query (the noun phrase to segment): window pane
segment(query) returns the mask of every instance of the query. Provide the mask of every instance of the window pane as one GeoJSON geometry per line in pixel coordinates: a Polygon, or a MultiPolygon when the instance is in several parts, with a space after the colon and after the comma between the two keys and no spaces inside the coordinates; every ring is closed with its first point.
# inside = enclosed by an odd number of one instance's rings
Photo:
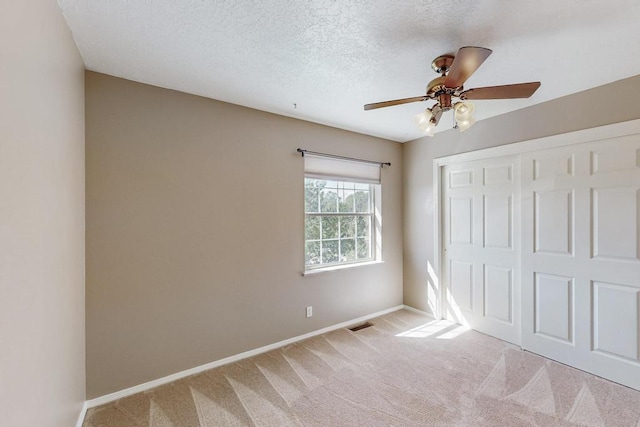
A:
{"type": "Polygon", "coordinates": [[[325,213],[328,212],[337,212],[338,194],[336,189],[330,189],[326,188],[321,190],[320,197],[320,204],[321,212],[325,213]]]}
{"type": "Polygon", "coordinates": [[[313,216],[307,216],[305,224],[305,240],[321,240],[321,218],[313,216]]]}
{"type": "Polygon", "coordinates": [[[357,258],[360,259],[366,259],[371,258],[370,247],[368,238],[358,238],[357,241],[357,258]]]}
{"type": "Polygon", "coordinates": [[[341,217],[340,224],[340,238],[351,238],[355,237],[355,216],[345,216],[341,217]]]}
{"type": "Polygon", "coordinates": [[[355,239],[340,239],[341,253],[340,261],[343,262],[352,261],[356,259],[355,239]]]}
{"type": "Polygon", "coordinates": [[[355,198],[356,212],[367,213],[371,212],[370,201],[369,202],[370,191],[359,191],[355,193],[355,198]]]}
{"type": "Polygon", "coordinates": [[[305,212],[310,213],[315,213],[319,212],[319,195],[321,191],[326,185],[326,181],[318,179],[305,178],[305,212]]]}
{"type": "Polygon", "coordinates": [[[339,237],[339,217],[331,216],[333,217],[322,217],[322,239],[333,239],[339,237]]]}
{"type": "Polygon", "coordinates": [[[357,219],[357,237],[369,237],[370,235],[370,221],[371,217],[369,216],[358,216],[357,219]]]}
{"type": "Polygon", "coordinates": [[[324,264],[329,263],[333,263],[338,262],[339,258],[338,256],[339,254],[338,248],[339,244],[338,240],[332,240],[328,241],[323,241],[322,254],[322,263],[324,264]]]}
{"type": "Polygon", "coordinates": [[[354,192],[351,190],[340,190],[340,196],[339,211],[346,213],[354,213],[354,192]]]}
{"type": "Polygon", "coordinates": [[[305,255],[305,265],[318,265],[321,263],[320,250],[321,245],[320,242],[307,242],[305,246],[306,246],[305,255]]]}
{"type": "Polygon", "coordinates": [[[314,213],[319,212],[318,207],[318,196],[320,189],[313,187],[305,187],[305,213],[314,213]]]}

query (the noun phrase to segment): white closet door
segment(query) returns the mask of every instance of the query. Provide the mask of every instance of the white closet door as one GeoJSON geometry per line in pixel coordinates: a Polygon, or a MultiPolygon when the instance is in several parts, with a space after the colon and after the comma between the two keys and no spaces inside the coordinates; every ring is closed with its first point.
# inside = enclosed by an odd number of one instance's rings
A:
{"type": "Polygon", "coordinates": [[[518,195],[519,181],[516,157],[502,157],[491,159],[447,165],[442,170],[443,267],[445,287],[445,317],[449,319],[510,342],[520,344],[519,283],[519,206],[518,195]]]}
{"type": "Polygon", "coordinates": [[[522,342],[523,348],[640,390],[640,140],[637,135],[523,154],[521,158],[522,172],[522,342]]]}

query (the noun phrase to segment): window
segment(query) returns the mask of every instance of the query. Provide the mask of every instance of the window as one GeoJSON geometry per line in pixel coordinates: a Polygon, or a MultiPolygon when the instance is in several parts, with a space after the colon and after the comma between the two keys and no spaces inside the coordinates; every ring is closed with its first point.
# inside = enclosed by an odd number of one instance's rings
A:
{"type": "Polygon", "coordinates": [[[322,179],[305,177],[305,269],[312,269],[316,267],[370,261],[374,259],[374,234],[372,230],[374,223],[374,185],[367,183],[363,183],[322,179]]]}
{"type": "Polygon", "coordinates": [[[312,152],[299,149],[304,155],[305,222],[304,239],[305,263],[304,274],[381,261],[382,249],[381,182],[382,166],[391,164],[312,152]]]}

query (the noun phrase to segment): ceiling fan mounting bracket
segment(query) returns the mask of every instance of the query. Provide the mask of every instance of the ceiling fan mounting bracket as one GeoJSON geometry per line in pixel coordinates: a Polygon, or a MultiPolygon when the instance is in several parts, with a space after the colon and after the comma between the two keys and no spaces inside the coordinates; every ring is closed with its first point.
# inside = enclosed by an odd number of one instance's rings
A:
{"type": "Polygon", "coordinates": [[[445,76],[448,71],[453,63],[455,56],[453,55],[447,54],[436,57],[431,64],[432,69],[443,76],[445,76]]]}

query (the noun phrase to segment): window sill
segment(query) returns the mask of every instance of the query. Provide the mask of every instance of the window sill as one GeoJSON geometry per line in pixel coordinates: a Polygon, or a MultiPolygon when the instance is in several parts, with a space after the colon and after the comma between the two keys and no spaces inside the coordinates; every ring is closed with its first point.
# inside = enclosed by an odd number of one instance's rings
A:
{"type": "Polygon", "coordinates": [[[384,263],[384,261],[376,260],[366,262],[350,264],[345,264],[333,266],[303,271],[302,276],[310,276],[322,273],[354,268],[365,266],[375,265],[384,263]]]}

